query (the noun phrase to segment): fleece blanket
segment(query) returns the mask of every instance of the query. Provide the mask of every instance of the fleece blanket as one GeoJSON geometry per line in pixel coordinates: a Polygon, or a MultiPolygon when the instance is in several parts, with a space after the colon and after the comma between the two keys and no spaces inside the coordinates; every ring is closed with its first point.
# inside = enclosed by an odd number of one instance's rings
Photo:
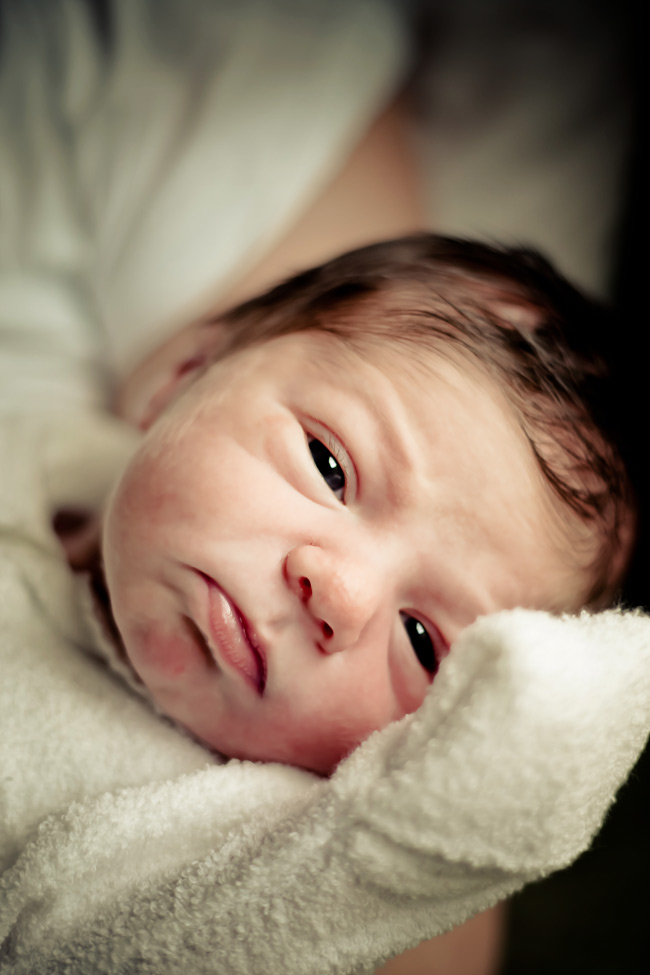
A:
{"type": "Polygon", "coordinates": [[[615,611],[563,619],[519,609],[480,619],[460,635],[420,711],[370,737],[327,780],[284,766],[218,760],[158,715],[91,654],[94,636],[80,607],[78,580],[69,572],[49,526],[52,509],[62,502],[95,505],[132,447],[132,433],[104,417],[14,418],[0,425],[0,971],[5,975],[60,973],[258,973],[289,975],[362,973],[420,941],[447,930],[531,881],[567,864],[588,846],[640,751],[650,730],[650,619],[640,613],[615,611]]]}

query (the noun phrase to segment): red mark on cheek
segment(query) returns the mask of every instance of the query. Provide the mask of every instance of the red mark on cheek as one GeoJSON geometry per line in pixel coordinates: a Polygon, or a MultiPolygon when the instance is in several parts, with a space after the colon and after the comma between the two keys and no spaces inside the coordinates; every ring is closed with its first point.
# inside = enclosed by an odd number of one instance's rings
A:
{"type": "Polygon", "coordinates": [[[172,634],[163,632],[157,626],[140,635],[139,643],[140,648],[139,659],[133,663],[138,671],[141,665],[145,682],[150,673],[169,680],[176,680],[186,673],[191,663],[194,648],[191,644],[190,636],[181,632],[172,634]]]}

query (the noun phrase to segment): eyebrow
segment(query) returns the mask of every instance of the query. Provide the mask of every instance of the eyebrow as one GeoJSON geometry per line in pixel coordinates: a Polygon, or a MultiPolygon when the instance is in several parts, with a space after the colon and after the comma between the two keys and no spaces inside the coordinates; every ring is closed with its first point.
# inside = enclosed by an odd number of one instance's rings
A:
{"type": "MultiPolygon", "coordinates": [[[[414,473],[417,461],[416,450],[406,419],[399,416],[399,410],[384,402],[379,402],[361,388],[358,392],[359,399],[367,410],[375,427],[380,443],[378,460],[386,487],[386,495],[390,503],[397,507],[407,507],[414,494],[414,473]]],[[[400,402],[398,392],[394,391],[395,398],[400,402]]]]}

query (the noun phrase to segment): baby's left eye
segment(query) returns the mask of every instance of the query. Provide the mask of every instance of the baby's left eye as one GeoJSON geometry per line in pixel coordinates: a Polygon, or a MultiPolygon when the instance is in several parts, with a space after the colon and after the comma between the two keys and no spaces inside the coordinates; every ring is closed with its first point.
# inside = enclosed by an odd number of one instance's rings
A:
{"type": "Polygon", "coordinates": [[[343,500],[346,484],[345,473],[332,453],[324,444],[313,436],[308,436],[308,445],[316,467],[327,485],[339,500],[343,500]]]}
{"type": "Polygon", "coordinates": [[[400,613],[401,619],[413,649],[422,667],[431,675],[435,675],[438,668],[438,660],[433,641],[424,625],[417,619],[405,613],[400,613]]]}

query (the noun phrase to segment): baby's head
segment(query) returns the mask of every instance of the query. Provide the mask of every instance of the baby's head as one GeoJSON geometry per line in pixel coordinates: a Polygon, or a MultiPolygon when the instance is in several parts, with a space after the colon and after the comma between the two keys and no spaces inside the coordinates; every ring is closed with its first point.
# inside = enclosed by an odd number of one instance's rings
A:
{"type": "Polygon", "coordinates": [[[604,316],[537,256],[425,234],[360,249],[300,275],[195,332],[203,356],[183,355],[163,396],[154,391],[148,433],[112,496],[105,520],[102,550],[113,612],[132,666],[162,709],[208,745],[232,757],[288,762],[326,773],[369,734],[419,707],[456,635],[479,615],[516,606],[567,612],[612,601],[630,549],[633,518],[624,466],[598,416],[598,388],[605,380],[603,363],[589,351],[604,316]],[[202,362],[212,328],[220,336],[218,356],[202,362]]]}

